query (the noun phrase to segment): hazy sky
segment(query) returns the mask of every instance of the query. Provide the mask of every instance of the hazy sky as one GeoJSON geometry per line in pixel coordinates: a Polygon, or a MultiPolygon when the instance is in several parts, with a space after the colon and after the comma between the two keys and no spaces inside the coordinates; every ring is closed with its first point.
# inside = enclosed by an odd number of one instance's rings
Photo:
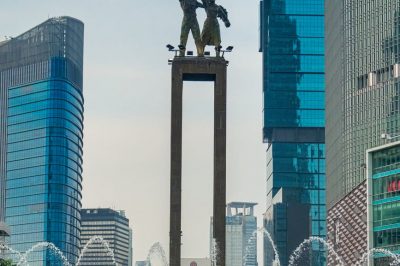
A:
{"type": "MultiPolygon", "coordinates": [[[[108,207],[126,210],[134,233],[134,260],[144,260],[150,246],[155,242],[160,241],[168,253],[169,215],[170,102],[170,68],[166,61],[172,56],[164,46],[168,43],[178,45],[182,13],[177,0],[1,0],[0,11],[1,39],[5,36],[16,36],[51,17],[65,15],[72,16],[83,21],[85,25],[84,91],[85,101],[85,116],[83,206],[87,208],[108,207]]],[[[220,0],[216,1],[227,8],[232,25],[228,30],[221,25],[223,45],[235,45],[234,53],[227,55],[230,64],[228,70],[227,187],[227,201],[258,201],[256,209],[260,227],[262,223],[262,214],[265,210],[265,146],[262,142],[262,118],[261,55],[258,51],[259,45],[259,0],[220,0]]],[[[187,83],[184,88],[183,155],[183,257],[208,257],[209,243],[209,219],[212,214],[213,88],[211,83],[187,83]]],[[[204,11],[198,10],[201,26],[204,20],[204,11]]],[[[189,45],[194,51],[193,41],[189,45]]]]}

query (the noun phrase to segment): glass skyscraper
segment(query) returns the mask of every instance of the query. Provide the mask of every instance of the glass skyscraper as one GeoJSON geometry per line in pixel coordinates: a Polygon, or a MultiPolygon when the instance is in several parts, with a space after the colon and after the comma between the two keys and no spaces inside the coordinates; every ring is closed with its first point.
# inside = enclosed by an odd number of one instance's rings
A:
{"type": "Polygon", "coordinates": [[[329,162],[329,183],[328,206],[331,207],[338,202],[360,184],[366,180],[365,171],[362,166],[365,162],[365,153],[367,149],[383,144],[385,141],[381,139],[381,133],[396,134],[400,132],[400,122],[399,87],[400,67],[399,63],[400,55],[399,43],[400,31],[399,25],[400,5],[399,1],[386,1],[380,4],[370,0],[356,1],[339,0],[327,6],[327,14],[333,23],[327,24],[327,28],[331,34],[327,35],[327,44],[331,48],[327,54],[329,71],[329,83],[327,83],[327,98],[328,116],[333,118],[327,122],[327,141],[332,142],[332,146],[341,147],[341,152],[336,152],[336,149],[329,150],[327,158],[329,162]]]}
{"type": "MultiPolygon", "coordinates": [[[[83,107],[82,81],[83,53],[83,23],[69,16],[50,19],[19,36],[0,43],[0,70],[1,136],[0,149],[2,153],[1,179],[6,185],[6,191],[1,194],[5,201],[5,207],[1,211],[12,234],[8,241],[12,248],[24,252],[38,242],[45,241],[54,243],[65,255],[71,263],[75,263],[79,255],[80,237],[80,222],[82,169],[83,107]]],[[[34,266],[51,265],[63,265],[53,252],[39,249],[28,256],[29,264],[34,266]]]]}
{"type": "MultiPolygon", "coordinates": [[[[335,248],[338,254],[342,256],[346,264],[354,264],[368,250],[367,231],[367,208],[367,194],[371,195],[371,191],[367,192],[366,175],[366,151],[391,141],[380,138],[382,134],[398,135],[400,131],[400,23],[400,1],[343,0],[326,1],[326,37],[327,109],[326,131],[327,151],[327,181],[328,233],[331,243],[336,244],[335,248]],[[351,198],[351,206],[347,207],[342,203],[351,198]],[[360,219],[356,226],[347,226],[356,219],[360,219]],[[340,243],[335,243],[336,239],[340,239],[340,243]]],[[[389,192],[384,197],[390,198],[391,203],[380,206],[383,202],[376,198],[374,207],[395,210],[396,199],[389,192]]],[[[383,234],[378,239],[384,244],[386,237],[398,234],[381,225],[374,228],[383,234]]],[[[389,179],[377,174],[376,178],[382,181],[381,185],[389,179]]],[[[397,159],[392,157],[393,165],[397,159]]]]}
{"type": "MultiPolygon", "coordinates": [[[[263,131],[264,141],[267,145],[267,206],[264,223],[266,228],[271,234],[278,248],[282,265],[287,265],[289,257],[295,247],[310,236],[326,237],[325,179],[325,87],[324,46],[324,0],[262,0],[261,5],[261,45],[260,49],[263,54],[264,125],[263,131]],[[293,223],[293,219],[299,215],[304,218],[302,223],[293,223]],[[294,204],[302,204],[294,209],[294,204]],[[306,214],[297,213],[300,209],[306,214]]],[[[326,260],[324,249],[318,244],[313,244],[309,265],[324,265],[326,260]]],[[[273,255],[269,252],[271,248],[269,242],[265,240],[265,265],[272,265],[273,255]]]]}

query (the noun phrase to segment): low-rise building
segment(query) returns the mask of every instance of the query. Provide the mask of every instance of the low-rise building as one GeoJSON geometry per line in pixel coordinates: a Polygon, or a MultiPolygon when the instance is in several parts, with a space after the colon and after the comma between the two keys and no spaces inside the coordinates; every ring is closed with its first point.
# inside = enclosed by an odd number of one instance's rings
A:
{"type": "Polygon", "coordinates": [[[181,261],[181,266],[211,266],[211,260],[208,258],[182,258],[181,261]]]}
{"type": "MultiPolygon", "coordinates": [[[[367,225],[368,231],[368,249],[376,248],[388,250],[396,254],[400,254],[400,141],[367,150],[367,183],[368,207],[367,211],[368,215],[368,221],[367,225]]],[[[381,266],[388,265],[392,262],[390,257],[379,254],[369,265],[381,266]]]]}

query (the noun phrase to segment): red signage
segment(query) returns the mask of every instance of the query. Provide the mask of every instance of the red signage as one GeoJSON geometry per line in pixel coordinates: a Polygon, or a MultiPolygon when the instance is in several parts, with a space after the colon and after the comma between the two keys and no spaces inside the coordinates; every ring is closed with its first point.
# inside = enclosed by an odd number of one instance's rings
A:
{"type": "Polygon", "coordinates": [[[393,181],[388,183],[387,193],[388,191],[388,193],[395,192],[400,192],[400,180],[398,181],[393,181]]]}

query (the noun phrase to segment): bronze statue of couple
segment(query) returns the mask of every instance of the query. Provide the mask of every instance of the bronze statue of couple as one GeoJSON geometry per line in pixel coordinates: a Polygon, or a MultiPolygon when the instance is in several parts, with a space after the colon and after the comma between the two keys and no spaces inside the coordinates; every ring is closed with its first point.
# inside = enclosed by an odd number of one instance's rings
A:
{"type": "Polygon", "coordinates": [[[196,46],[198,56],[204,56],[205,45],[213,45],[215,48],[217,58],[220,54],[221,46],[221,40],[220,29],[218,19],[219,18],[223,21],[226,27],[230,27],[230,23],[228,18],[228,14],[225,8],[216,4],[214,0],[201,0],[202,4],[196,0],[179,0],[184,14],[182,24],[179,49],[181,57],[185,55],[186,47],[189,33],[191,30],[196,46]],[[197,8],[204,8],[207,15],[201,34],[196,12],[197,8]]]}

